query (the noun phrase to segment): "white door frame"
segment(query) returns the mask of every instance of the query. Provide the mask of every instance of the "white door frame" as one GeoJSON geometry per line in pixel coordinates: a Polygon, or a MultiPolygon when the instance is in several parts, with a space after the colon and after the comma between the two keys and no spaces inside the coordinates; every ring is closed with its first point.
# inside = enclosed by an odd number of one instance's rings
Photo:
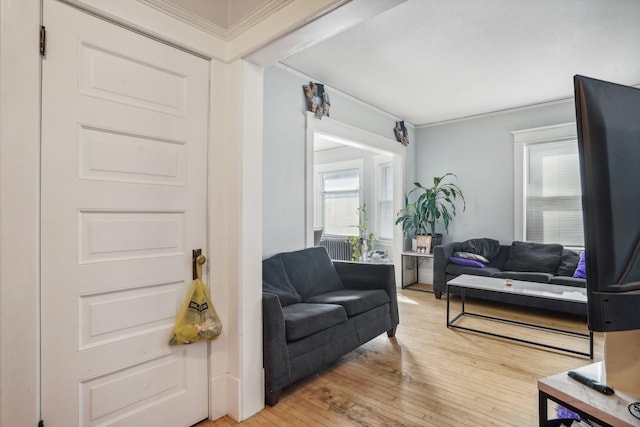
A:
{"type": "Polygon", "coordinates": [[[0,0],[0,120],[2,124],[0,128],[0,390],[12,390],[2,394],[0,401],[0,425],[15,425],[36,426],[39,419],[39,217],[40,93],[40,57],[37,49],[39,36],[37,31],[40,21],[40,0],[26,0],[20,1],[0,0]],[[21,319],[21,330],[15,330],[15,319],[21,319]],[[28,331],[29,339],[24,339],[23,331],[28,331]]]}

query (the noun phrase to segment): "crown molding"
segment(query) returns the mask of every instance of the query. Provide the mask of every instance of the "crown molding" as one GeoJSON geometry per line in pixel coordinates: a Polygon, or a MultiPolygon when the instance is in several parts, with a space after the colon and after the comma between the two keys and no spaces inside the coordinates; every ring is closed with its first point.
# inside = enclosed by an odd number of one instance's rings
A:
{"type": "MultiPolygon", "coordinates": [[[[364,107],[369,110],[382,114],[396,121],[405,120],[405,126],[416,128],[414,124],[374,105],[368,103],[348,93],[331,86],[325,83],[323,83],[326,90],[331,93],[335,93],[350,100],[355,103],[364,107]]],[[[306,74],[281,62],[276,62],[273,66],[281,69],[291,74],[309,81],[316,81],[320,82],[321,80],[306,74]]]]}
{"type": "Polygon", "coordinates": [[[260,7],[256,9],[237,22],[232,25],[228,28],[229,40],[233,39],[258,23],[262,21],[294,1],[295,0],[270,0],[260,7]]]}
{"type": "MultiPolygon", "coordinates": [[[[456,118],[423,124],[415,125],[416,130],[425,128],[451,124],[459,122],[472,120],[506,114],[516,112],[563,104],[565,103],[574,102],[574,96],[546,101],[525,105],[477,114],[473,115],[456,118]]],[[[640,88],[640,83],[637,84],[632,85],[628,85],[632,87],[640,88]]]]}
{"type": "Polygon", "coordinates": [[[282,8],[293,2],[295,0],[269,0],[237,22],[227,28],[215,24],[174,4],[167,0],[137,0],[138,2],[155,9],[178,20],[219,38],[225,41],[230,41],[247,30],[275,13],[282,8]]]}

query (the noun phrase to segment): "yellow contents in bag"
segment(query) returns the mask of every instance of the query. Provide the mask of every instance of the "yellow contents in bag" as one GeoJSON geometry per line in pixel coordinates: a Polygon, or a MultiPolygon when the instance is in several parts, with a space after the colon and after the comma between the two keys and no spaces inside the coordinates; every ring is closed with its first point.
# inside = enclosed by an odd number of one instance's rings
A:
{"type": "Polygon", "coordinates": [[[186,300],[176,318],[176,323],[173,329],[171,337],[169,341],[169,345],[181,345],[206,340],[211,340],[220,335],[222,327],[221,322],[212,303],[208,288],[200,279],[201,275],[200,269],[198,265],[198,278],[194,280],[189,292],[186,300]]]}

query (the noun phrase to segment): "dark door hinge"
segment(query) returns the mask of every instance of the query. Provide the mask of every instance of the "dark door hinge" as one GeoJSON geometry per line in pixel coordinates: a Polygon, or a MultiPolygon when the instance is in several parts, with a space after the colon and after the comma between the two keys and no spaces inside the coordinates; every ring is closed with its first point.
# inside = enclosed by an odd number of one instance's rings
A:
{"type": "Polygon", "coordinates": [[[41,26],[40,31],[40,55],[44,57],[46,56],[46,30],[45,26],[41,26]]]}
{"type": "Polygon", "coordinates": [[[44,427],[44,421],[42,420],[40,420],[38,424],[38,427],[44,427]]]}

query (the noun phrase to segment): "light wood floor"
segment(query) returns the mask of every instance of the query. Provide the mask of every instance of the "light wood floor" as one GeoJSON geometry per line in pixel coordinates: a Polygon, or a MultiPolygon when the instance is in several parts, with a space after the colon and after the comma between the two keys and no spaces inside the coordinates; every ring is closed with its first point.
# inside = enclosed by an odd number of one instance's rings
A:
{"type": "MultiPolygon", "coordinates": [[[[390,339],[384,334],[339,359],[325,369],[286,388],[280,401],[275,407],[269,407],[240,424],[227,416],[215,421],[203,421],[198,427],[237,426],[537,426],[537,379],[603,359],[603,339],[601,334],[595,334],[595,360],[448,328],[445,324],[446,314],[446,299],[436,300],[432,294],[410,289],[399,290],[400,324],[395,338],[390,339]]],[[[538,312],[508,306],[474,303],[474,307],[489,313],[516,316],[518,320],[546,322],[556,327],[586,331],[585,319],[538,312]]],[[[562,337],[554,342],[573,346],[585,352],[588,348],[587,340],[573,343],[571,338],[562,337]]],[[[552,341],[548,334],[527,330],[513,331],[519,335],[552,341]]],[[[493,322],[483,327],[504,331],[507,325],[493,322]]]]}

